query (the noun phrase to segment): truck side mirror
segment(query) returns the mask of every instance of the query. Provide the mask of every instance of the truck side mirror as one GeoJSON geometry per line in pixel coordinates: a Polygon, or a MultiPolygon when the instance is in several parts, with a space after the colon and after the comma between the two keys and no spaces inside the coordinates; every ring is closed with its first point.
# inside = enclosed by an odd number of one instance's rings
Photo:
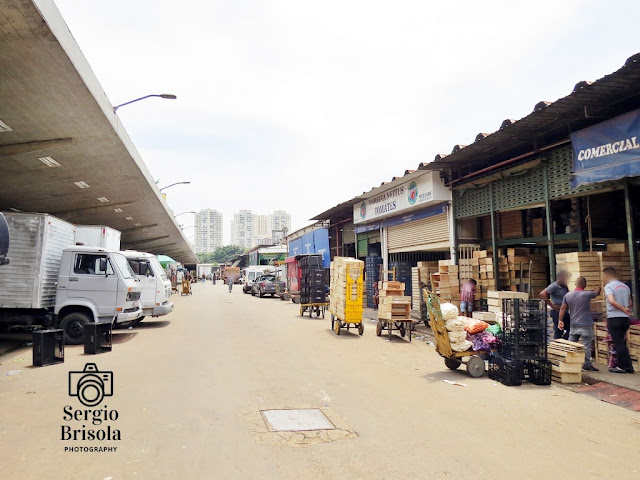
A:
{"type": "Polygon", "coordinates": [[[99,261],[99,265],[100,271],[101,271],[105,272],[105,276],[108,276],[107,267],[108,266],[106,258],[100,258],[99,261]]]}

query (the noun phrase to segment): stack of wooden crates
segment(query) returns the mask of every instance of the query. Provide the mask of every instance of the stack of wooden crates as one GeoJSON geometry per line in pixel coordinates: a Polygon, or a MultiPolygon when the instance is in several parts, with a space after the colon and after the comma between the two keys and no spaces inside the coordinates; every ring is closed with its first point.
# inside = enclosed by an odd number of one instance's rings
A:
{"type": "Polygon", "coordinates": [[[378,311],[378,319],[388,321],[399,321],[411,319],[411,296],[404,296],[405,284],[401,282],[393,281],[382,281],[379,291],[380,299],[378,311]]]}
{"type": "MultiPolygon", "coordinates": [[[[610,342],[606,340],[609,336],[607,328],[606,322],[595,322],[595,352],[596,362],[606,365],[609,365],[609,350],[610,342]]],[[[633,366],[636,371],[640,371],[640,325],[632,325],[627,334],[627,343],[633,366]]]]}
{"type": "Polygon", "coordinates": [[[425,318],[426,313],[423,309],[422,304],[422,290],[420,287],[421,284],[430,285],[433,290],[434,286],[432,284],[432,274],[439,272],[438,271],[438,261],[419,261],[416,267],[412,267],[412,313],[416,319],[425,318]]]}
{"type": "Polygon", "coordinates": [[[442,300],[453,304],[460,308],[460,288],[459,267],[452,264],[451,260],[441,260],[438,262],[439,266],[439,295],[442,300]]]}
{"type": "Polygon", "coordinates": [[[552,363],[552,379],[557,382],[562,383],[578,383],[582,382],[582,366],[585,360],[585,352],[582,344],[561,339],[557,339],[550,343],[547,349],[547,357],[552,363]]]}
{"type": "Polygon", "coordinates": [[[361,321],[363,313],[363,305],[362,301],[363,291],[363,278],[364,262],[353,258],[341,257],[335,257],[330,266],[330,298],[329,311],[345,322],[356,322],[361,321]]]}

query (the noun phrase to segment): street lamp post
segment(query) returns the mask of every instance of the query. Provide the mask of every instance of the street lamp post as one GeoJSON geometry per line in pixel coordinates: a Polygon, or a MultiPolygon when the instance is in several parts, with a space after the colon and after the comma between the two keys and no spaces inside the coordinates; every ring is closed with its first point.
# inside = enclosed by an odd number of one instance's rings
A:
{"type": "Polygon", "coordinates": [[[190,213],[193,214],[197,213],[194,211],[186,211],[181,213],[180,213],[174,216],[174,218],[176,218],[181,215],[190,213]]]}
{"type": "Polygon", "coordinates": [[[116,112],[120,107],[128,105],[148,98],[155,97],[174,100],[178,97],[177,96],[173,94],[168,94],[164,93],[162,94],[152,94],[141,97],[121,104],[113,107],[113,112],[116,113],[116,112]]]}
{"type": "Polygon", "coordinates": [[[161,188],[159,189],[161,193],[164,190],[176,185],[185,184],[189,184],[192,182],[188,181],[184,181],[180,182],[177,182],[161,188]]]}

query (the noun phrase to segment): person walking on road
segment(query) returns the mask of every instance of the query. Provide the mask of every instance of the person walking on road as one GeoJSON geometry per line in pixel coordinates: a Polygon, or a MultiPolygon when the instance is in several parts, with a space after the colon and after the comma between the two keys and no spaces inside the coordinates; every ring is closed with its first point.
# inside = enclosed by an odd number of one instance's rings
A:
{"type": "Polygon", "coordinates": [[[541,291],[540,296],[552,310],[550,311],[554,326],[554,339],[560,339],[558,338],[568,339],[570,328],[570,315],[566,313],[564,321],[564,330],[559,330],[559,313],[564,297],[568,292],[567,284],[569,277],[569,273],[565,271],[560,271],[557,275],[556,281],[552,283],[547,287],[541,291]]]}
{"type": "Polygon", "coordinates": [[[569,335],[569,340],[573,342],[578,342],[582,343],[585,349],[585,361],[583,365],[583,370],[588,371],[598,371],[598,369],[592,365],[591,358],[592,343],[594,338],[594,324],[593,317],[591,313],[590,303],[592,299],[600,295],[602,289],[599,287],[592,291],[586,291],[587,282],[584,277],[578,277],[575,283],[577,288],[574,291],[567,293],[564,297],[559,313],[558,329],[561,331],[565,330],[564,319],[567,312],[570,314],[571,320],[569,335]]]}
{"type": "Polygon", "coordinates": [[[476,280],[472,278],[463,283],[460,293],[460,311],[462,315],[471,318],[472,316],[473,309],[476,292],[477,282],[476,280]]]}
{"type": "Polygon", "coordinates": [[[229,293],[231,293],[232,292],[233,282],[234,284],[233,279],[231,275],[228,275],[227,277],[227,281],[229,289],[229,293]]]}
{"type": "Polygon", "coordinates": [[[213,272],[212,277],[213,285],[216,285],[216,279],[217,275],[214,273],[213,272]]]}
{"type": "Polygon", "coordinates": [[[609,371],[615,373],[634,373],[628,348],[626,344],[626,334],[630,326],[630,321],[632,301],[629,287],[618,279],[616,270],[612,267],[608,267],[603,270],[604,281],[606,282],[605,289],[607,312],[607,328],[612,338],[618,361],[618,366],[609,368],[609,371]]]}

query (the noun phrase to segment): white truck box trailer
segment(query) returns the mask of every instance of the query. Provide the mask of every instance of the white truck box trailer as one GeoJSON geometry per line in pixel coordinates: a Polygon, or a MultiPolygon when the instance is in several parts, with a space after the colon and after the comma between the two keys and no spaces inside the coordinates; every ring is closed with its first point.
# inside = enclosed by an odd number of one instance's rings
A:
{"type": "Polygon", "coordinates": [[[54,307],[56,296],[56,287],[63,250],[74,244],[76,226],[48,214],[25,214],[5,213],[11,236],[11,263],[2,267],[0,274],[0,308],[29,309],[46,309],[54,307]]]}
{"type": "Polygon", "coordinates": [[[90,225],[77,225],[76,230],[75,243],[84,245],[109,249],[119,251],[121,242],[121,232],[108,226],[90,225]]]}

